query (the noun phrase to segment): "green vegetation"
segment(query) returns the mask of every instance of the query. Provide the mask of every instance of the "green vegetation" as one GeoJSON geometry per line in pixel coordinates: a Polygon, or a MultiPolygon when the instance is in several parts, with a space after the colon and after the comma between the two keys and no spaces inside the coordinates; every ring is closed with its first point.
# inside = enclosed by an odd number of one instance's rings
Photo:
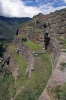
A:
{"type": "Polygon", "coordinates": [[[18,34],[18,37],[21,38],[26,38],[26,36],[22,34],[18,34]]]}
{"type": "Polygon", "coordinates": [[[24,22],[21,24],[20,23],[20,27],[25,28],[26,28],[26,24],[28,23],[24,22]]]}
{"type": "Polygon", "coordinates": [[[32,18],[12,18],[2,17],[1,15],[0,20],[0,31],[1,35],[5,38],[13,39],[13,38],[16,33],[16,31],[21,23],[23,23],[28,21],[32,18]]]}
{"type": "Polygon", "coordinates": [[[63,61],[60,65],[59,69],[62,71],[64,71],[64,70],[66,67],[66,63],[64,62],[63,61]]]}
{"type": "Polygon", "coordinates": [[[61,39],[61,40],[63,44],[63,48],[66,49],[66,39],[61,39]]]}
{"type": "Polygon", "coordinates": [[[66,49],[66,38],[62,38],[57,36],[56,38],[60,41],[62,42],[63,49],[66,49]]]}
{"type": "Polygon", "coordinates": [[[42,54],[44,55],[39,55],[35,57],[35,61],[34,70],[31,75],[31,77],[27,79],[26,84],[25,84],[23,89],[22,89],[21,93],[20,93],[16,96],[15,100],[22,100],[20,99],[25,100],[37,100],[38,98],[39,97],[46,86],[48,80],[51,74],[51,69],[52,71],[50,58],[48,54],[42,54]]]}
{"type": "Polygon", "coordinates": [[[29,30],[33,30],[33,32],[42,32],[43,29],[38,28],[28,27],[26,28],[29,30]]]}
{"type": "MultiPolygon", "coordinates": [[[[16,92],[14,87],[15,85],[14,86],[15,82],[13,75],[12,76],[11,71],[9,67],[10,66],[6,67],[6,72],[7,70],[6,74],[7,73],[4,78],[2,74],[2,68],[0,63],[0,99],[3,100],[10,100],[12,96],[13,98],[16,92]]],[[[11,45],[11,41],[4,41],[0,42],[0,58],[1,56],[7,57],[6,53],[6,51],[9,45],[11,45]],[[5,56],[5,55],[6,55],[6,56],[5,56]]],[[[12,47],[13,46],[11,46],[11,47],[12,47]]]]}
{"type": "Polygon", "coordinates": [[[7,49],[10,44],[11,46],[11,41],[9,40],[5,41],[0,41],[0,57],[4,57],[3,56],[7,49]]]}
{"type": "Polygon", "coordinates": [[[62,86],[59,85],[55,87],[48,91],[51,91],[51,96],[52,94],[55,99],[56,100],[66,100],[66,83],[62,86]]]}
{"type": "MultiPolygon", "coordinates": [[[[12,54],[11,55],[15,61],[18,66],[18,71],[19,75],[17,79],[18,80],[14,80],[14,76],[13,78],[12,74],[9,75],[4,78],[2,78],[2,75],[0,71],[0,96],[1,100],[11,100],[11,98],[14,98],[14,100],[37,100],[38,98],[39,97],[46,86],[49,78],[52,72],[52,67],[50,57],[48,54],[43,54],[37,55],[33,58],[35,59],[34,69],[31,74],[30,78],[29,78],[27,73],[26,75],[26,70],[27,66],[26,62],[22,56],[16,53],[16,49],[13,45],[9,45],[8,49],[10,50],[12,54]],[[17,91],[17,96],[16,94],[17,91]]],[[[27,42],[23,42],[33,50],[37,50],[38,52],[41,48],[42,50],[42,47],[30,41],[25,41],[27,42]]]]}
{"type": "Polygon", "coordinates": [[[6,76],[8,77],[2,78],[1,72],[0,75],[0,99],[3,100],[11,100],[9,99],[15,95],[14,83],[15,81],[14,82],[14,77],[12,75],[6,76]]]}
{"type": "Polygon", "coordinates": [[[43,29],[35,28],[34,27],[34,32],[42,32],[43,29]]]}
{"type": "MultiPolygon", "coordinates": [[[[2,74],[1,69],[2,71],[1,65],[0,68],[0,99],[3,100],[11,100],[11,97],[12,99],[15,95],[17,90],[18,91],[21,87],[22,86],[25,84],[27,78],[28,78],[26,74],[26,69],[27,65],[25,60],[22,58],[24,57],[22,57],[18,54],[16,52],[16,48],[12,45],[11,45],[7,48],[13,53],[11,54],[13,58],[14,58],[16,63],[17,63],[19,71],[19,77],[16,81],[16,83],[14,77],[13,78],[12,74],[6,75],[5,79],[4,77],[3,79],[2,74]]],[[[5,54],[6,56],[4,57],[7,57],[6,52],[5,54]]]]}
{"type": "Polygon", "coordinates": [[[27,41],[22,43],[24,44],[30,48],[30,49],[34,51],[38,51],[42,49],[42,46],[39,45],[30,41],[27,41]]]}
{"type": "Polygon", "coordinates": [[[34,32],[42,32],[44,30],[39,28],[34,28],[33,26],[29,26],[27,23],[23,23],[19,26],[26,30],[27,29],[28,30],[32,30],[34,32]]]}
{"type": "Polygon", "coordinates": [[[19,72],[18,70],[19,76],[16,81],[16,86],[15,86],[18,91],[24,84],[26,84],[27,81],[26,81],[28,77],[26,74],[27,63],[26,62],[23,57],[18,54],[14,53],[13,56],[13,57],[15,60],[18,66],[19,72]]]}

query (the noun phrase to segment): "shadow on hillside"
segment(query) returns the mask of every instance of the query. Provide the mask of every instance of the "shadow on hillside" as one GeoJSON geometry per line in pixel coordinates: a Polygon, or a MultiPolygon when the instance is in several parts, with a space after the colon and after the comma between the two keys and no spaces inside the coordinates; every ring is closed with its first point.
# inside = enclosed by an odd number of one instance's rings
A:
{"type": "Polygon", "coordinates": [[[12,39],[7,39],[1,40],[0,38],[0,57],[3,57],[4,52],[7,50],[8,46],[12,43],[12,39]]]}
{"type": "Polygon", "coordinates": [[[0,46],[0,57],[3,57],[3,53],[7,50],[3,47],[3,43],[1,43],[0,46]]]}

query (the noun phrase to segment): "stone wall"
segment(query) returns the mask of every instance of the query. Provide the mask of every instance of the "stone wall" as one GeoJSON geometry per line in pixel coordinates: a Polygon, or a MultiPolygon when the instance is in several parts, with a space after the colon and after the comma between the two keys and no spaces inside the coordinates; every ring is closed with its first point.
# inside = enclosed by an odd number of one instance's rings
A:
{"type": "Polygon", "coordinates": [[[13,75],[15,79],[16,80],[19,75],[18,71],[18,67],[16,62],[11,56],[10,60],[9,65],[13,75]]]}
{"type": "Polygon", "coordinates": [[[48,25],[46,24],[48,24],[47,21],[48,15],[44,15],[40,13],[38,15],[34,16],[32,20],[25,25],[25,28],[24,26],[19,28],[18,33],[18,34],[22,34],[26,35],[27,39],[29,39],[34,42],[42,45],[43,47],[44,43],[44,24],[48,25]]]}
{"type": "Polygon", "coordinates": [[[34,58],[33,53],[30,49],[30,48],[23,44],[22,45],[21,39],[16,36],[15,35],[13,43],[15,46],[18,51],[19,49],[19,54],[25,59],[28,65],[26,71],[27,75],[28,73],[30,78],[31,72],[33,70],[34,62],[34,58]]]}
{"type": "MultiPolygon", "coordinates": [[[[11,52],[13,51],[8,48],[6,54],[7,56],[6,61],[10,56],[8,67],[10,67],[12,73],[15,79],[16,80],[19,75],[18,71],[18,67],[17,63],[13,57],[12,56],[14,52],[11,52]]],[[[6,66],[5,65],[5,67],[6,67],[6,66]]]]}
{"type": "Polygon", "coordinates": [[[48,21],[50,25],[50,33],[51,35],[64,34],[66,35],[66,8],[64,9],[55,11],[55,12],[49,14],[48,21]]]}
{"type": "MultiPolygon", "coordinates": [[[[31,41],[41,45],[44,46],[44,33],[45,35],[44,29],[35,28],[33,29],[28,29],[26,28],[25,32],[24,30],[20,28],[19,31],[20,34],[24,34],[27,38],[27,40],[31,40],[31,41]],[[22,30],[24,31],[21,31],[22,30]]],[[[48,31],[48,30],[47,29],[47,31],[48,31]]]]}
{"type": "MultiPolygon", "coordinates": [[[[39,15],[35,16],[34,17],[32,21],[33,25],[35,24],[37,26],[30,26],[34,28],[32,29],[27,29],[27,28],[24,30],[20,28],[19,31],[19,33],[24,34],[28,37],[27,38],[36,43],[41,44],[44,48],[45,46],[45,35],[47,32],[50,39],[49,45],[48,46],[48,50],[51,54],[52,63],[54,67],[53,66],[53,70],[55,67],[55,63],[56,63],[60,53],[59,47],[60,49],[59,44],[58,40],[55,38],[55,35],[58,36],[56,35],[60,36],[64,36],[65,38],[66,34],[66,7],[65,9],[59,10],[56,11],[51,13],[47,16],[46,21],[44,16],[43,18],[43,14],[42,17],[40,16],[41,14],[38,16],[39,15]],[[41,32],[40,29],[40,28],[38,28],[38,25],[39,25],[42,24],[43,25],[42,30],[41,32]],[[38,20],[38,23],[35,22],[38,20]],[[38,29],[39,30],[39,31],[37,31],[37,27],[38,29]]],[[[18,39],[19,41],[18,45],[20,45],[20,39],[18,39]]],[[[30,28],[29,25],[28,28],[30,28]]]]}
{"type": "Polygon", "coordinates": [[[49,28],[50,40],[48,48],[48,52],[50,53],[52,64],[52,75],[51,75],[47,85],[45,89],[41,95],[38,100],[51,100],[52,98],[55,99],[53,98],[55,94],[54,94],[51,92],[53,88],[57,87],[55,86],[60,86],[64,84],[66,79],[65,78],[65,72],[62,72],[60,69],[59,71],[61,62],[66,62],[66,53],[62,52],[61,53],[60,44],[58,40],[57,40],[56,36],[61,36],[66,37],[66,8],[58,11],[56,11],[54,12],[49,14],[48,20],[50,27],[49,28]]]}
{"type": "Polygon", "coordinates": [[[49,34],[50,34],[50,43],[49,43],[48,51],[50,51],[50,54],[51,54],[52,65],[54,66],[52,68],[55,69],[56,66],[56,64],[58,60],[58,58],[60,54],[60,42],[56,38],[57,36],[64,36],[65,37],[66,36],[66,8],[61,10],[58,10],[54,12],[49,14],[49,16],[48,16],[48,23],[49,23],[50,27],[49,27],[49,34]],[[49,50],[50,49],[50,50],[49,50]]]}
{"type": "Polygon", "coordinates": [[[44,31],[39,32],[35,32],[32,30],[27,30],[26,33],[27,38],[33,42],[37,43],[38,44],[44,45],[44,31]]]}
{"type": "Polygon", "coordinates": [[[50,52],[50,55],[52,63],[52,71],[55,69],[58,59],[60,55],[60,45],[59,47],[60,43],[59,42],[56,38],[52,37],[51,37],[48,49],[48,52],[50,52]]]}

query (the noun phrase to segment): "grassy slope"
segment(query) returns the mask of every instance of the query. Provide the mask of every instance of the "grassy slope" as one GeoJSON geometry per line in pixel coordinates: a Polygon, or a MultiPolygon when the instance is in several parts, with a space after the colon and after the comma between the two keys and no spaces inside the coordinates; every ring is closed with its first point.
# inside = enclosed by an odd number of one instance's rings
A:
{"type": "Polygon", "coordinates": [[[59,85],[53,88],[49,89],[49,93],[51,93],[48,95],[53,95],[52,99],[53,98],[52,100],[66,100],[66,83],[62,86],[59,85]]]}
{"type": "MultiPolygon", "coordinates": [[[[27,74],[26,76],[26,71],[27,65],[25,61],[22,56],[21,56],[18,54],[16,54],[15,49],[15,47],[11,45],[10,47],[9,47],[12,52],[12,56],[15,60],[18,66],[19,72],[19,76],[17,80],[15,81],[12,75],[8,76],[7,77],[2,79],[1,76],[1,72],[0,75],[0,89],[1,87],[0,94],[0,98],[2,98],[2,100],[5,100],[6,97],[6,100],[10,100],[9,98],[13,97],[15,96],[14,100],[37,100],[40,95],[44,89],[51,74],[51,69],[52,71],[50,58],[48,54],[42,54],[35,56],[35,60],[34,71],[32,73],[30,78],[29,79],[27,74]],[[15,97],[16,91],[17,93],[20,89],[20,93],[16,96],[15,97]],[[21,86],[22,88],[24,85],[24,87],[21,91],[21,86]]],[[[40,48],[42,47],[34,43],[30,42],[28,42],[28,46],[32,47],[31,48],[31,49],[36,50],[42,49],[40,48]]]]}
{"type": "Polygon", "coordinates": [[[34,51],[38,51],[38,50],[42,49],[42,46],[39,45],[30,41],[27,41],[22,43],[24,44],[30,48],[30,49],[34,51]]]}
{"type": "MultiPolygon", "coordinates": [[[[0,98],[1,100],[11,100],[11,98],[13,98],[16,93],[16,91],[18,91],[22,85],[24,85],[25,84],[25,81],[24,80],[26,80],[25,70],[26,70],[26,66],[28,65],[26,64],[25,60],[19,54],[16,54],[16,52],[15,52],[16,49],[15,48],[13,45],[11,45],[8,47],[12,51],[12,56],[15,59],[16,63],[17,63],[19,70],[19,78],[17,79],[16,83],[15,83],[14,77],[12,76],[12,74],[9,75],[6,75],[6,77],[5,78],[2,78],[2,73],[0,72],[0,98]],[[22,78],[24,78],[22,79],[22,78]],[[23,80],[23,79],[25,79],[23,80]]],[[[7,59],[7,56],[6,53],[4,54],[7,59]]],[[[0,70],[1,70],[1,66],[0,66],[0,70]]]]}
{"type": "Polygon", "coordinates": [[[10,75],[4,78],[2,78],[2,74],[0,72],[0,99],[3,100],[10,100],[10,98],[14,96],[15,92],[14,86],[14,82],[15,82],[13,77],[14,76],[10,75]]]}
{"type": "MultiPolygon", "coordinates": [[[[14,86],[15,82],[14,77],[13,78],[12,74],[7,75],[9,74],[7,74],[5,78],[2,77],[2,71],[1,73],[2,68],[1,67],[1,63],[0,65],[0,99],[3,100],[10,100],[10,98],[14,96],[15,92],[14,86]]],[[[3,41],[1,42],[0,43],[0,49],[1,47],[2,48],[0,54],[0,56],[3,55],[1,56],[5,55],[7,47],[8,47],[10,42],[8,44],[8,41],[3,41]],[[3,43],[2,47],[1,46],[2,42],[3,43]],[[2,53],[2,51],[3,51],[3,52],[2,53]]],[[[7,56],[8,55],[4,56],[7,57],[7,56]]]]}
{"type": "Polygon", "coordinates": [[[48,80],[51,74],[51,66],[50,59],[48,55],[48,54],[43,55],[45,54],[37,56],[36,55],[35,60],[34,71],[32,73],[30,79],[27,79],[26,84],[23,86],[25,86],[22,91],[18,96],[16,96],[15,100],[22,100],[20,99],[25,100],[37,100],[40,95],[46,86],[48,80]]]}
{"type": "MultiPolygon", "coordinates": [[[[15,100],[22,100],[20,99],[25,100],[37,100],[40,95],[46,86],[48,80],[51,74],[51,69],[52,71],[50,58],[48,54],[41,54],[37,56],[35,56],[35,61],[34,70],[31,75],[30,79],[28,78],[27,77],[26,84],[24,84],[24,88],[23,88],[21,93],[20,94],[16,96],[15,100]]],[[[39,51],[37,50],[42,49],[42,47],[30,41],[24,42],[24,44],[28,46],[33,50],[36,51],[36,50],[39,51]]]]}
{"type": "Polygon", "coordinates": [[[1,32],[3,37],[6,38],[13,39],[13,37],[16,33],[16,31],[21,23],[22,23],[26,22],[30,20],[30,18],[10,18],[4,17],[0,17],[0,32],[1,32]]]}

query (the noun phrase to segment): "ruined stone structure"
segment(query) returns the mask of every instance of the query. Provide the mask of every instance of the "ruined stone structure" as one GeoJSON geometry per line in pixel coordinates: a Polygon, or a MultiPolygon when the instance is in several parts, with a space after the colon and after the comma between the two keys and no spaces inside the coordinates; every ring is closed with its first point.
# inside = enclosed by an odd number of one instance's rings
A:
{"type": "Polygon", "coordinates": [[[52,37],[51,38],[50,43],[48,49],[48,50],[50,53],[50,55],[52,63],[52,70],[54,70],[56,66],[56,64],[58,60],[60,53],[60,46],[59,48],[60,43],[59,42],[56,38],[52,37]]]}
{"type": "MultiPolygon", "coordinates": [[[[41,96],[40,96],[38,100],[51,100],[47,93],[48,88],[47,90],[48,87],[52,88],[51,87],[53,86],[54,87],[58,85],[62,85],[65,81],[65,77],[64,76],[66,72],[63,73],[58,69],[60,65],[60,63],[66,60],[65,53],[63,54],[61,51],[60,47],[60,43],[57,39],[56,37],[60,36],[65,38],[66,36],[66,7],[65,9],[59,10],[56,11],[51,13],[48,15],[46,16],[48,17],[41,15],[43,14],[38,14],[38,15],[33,17],[33,19],[31,23],[29,22],[26,27],[26,29],[22,28],[19,29],[19,34],[24,34],[28,37],[26,38],[29,39],[34,42],[40,44],[47,49],[47,50],[50,55],[52,63],[52,74],[49,80],[46,88],[43,92],[41,96]],[[48,39],[51,41],[49,41],[47,46],[47,39],[48,39]],[[47,34],[48,38],[46,36],[47,33],[48,35],[47,34]]],[[[31,56],[30,57],[28,61],[27,62],[30,60],[31,61],[30,62],[34,62],[33,59],[33,55],[30,54],[32,54],[33,53],[29,53],[26,50],[27,53],[24,55],[23,53],[25,52],[21,53],[23,49],[24,50],[28,49],[27,50],[29,51],[28,47],[25,47],[25,45],[20,45],[22,46],[18,48],[20,48],[20,53],[26,60],[28,59],[27,56],[28,54],[31,56]],[[32,56],[32,60],[31,60],[30,59],[31,57],[32,56]]],[[[32,63],[31,65],[33,65],[32,63]]]]}
{"type": "Polygon", "coordinates": [[[65,37],[66,35],[66,9],[61,9],[63,10],[58,10],[54,12],[49,14],[48,18],[48,22],[50,26],[49,28],[50,40],[49,48],[48,49],[50,48],[51,56],[52,64],[54,67],[52,68],[55,68],[56,64],[60,54],[60,43],[56,38],[57,36],[61,36],[65,37]],[[56,36],[56,37],[55,38],[55,36],[56,36]]]}
{"type": "Polygon", "coordinates": [[[60,35],[58,34],[63,35],[65,35],[66,37],[66,8],[64,9],[55,11],[55,12],[49,14],[48,19],[48,21],[50,25],[50,32],[51,36],[56,35],[60,35]]]}
{"type": "MultiPolygon", "coordinates": [[[[38,15],[33,17],[33,21],[27,23],[25,29],[24,27],[22,28],[20,27],[17,32],[15,37],[14,35],[14,38],[13,43],[16,48],[16,53],[18,53],[24,58],[27,63],[26,73],[29,75],[30,78],[31,72],[34,68],[33,69],[34,63],[34,55],[32,50],[27,46],[22,43],[22,38],[19,38],[18,34],[21,34],[26,36],[27,40],[30,40],[34,42],[43,46],[43,49],[45,46],[45,48],[48,52],[50,55],[52,63],[52,74],[49,80],[46,88],[43,92],[41,96],[40,96],[38,100],[51,100],[47,93],[47,89],[50,85],[50,88],[55,85],[56,87],[59,83],[59,85],[63,84],[63,83],[66,78],[66,77],[63,76],[66,74],[66,72],[62,73],[58,68],[59,68],[60,63],[66,60],[66,56],[65,52],[63,56],[63,52],[62,54],[60,48],[60,43],[55,36],[61,36],[66,37],[66,8],[59,11],[56,11],[46,16],[41,15],[43,14],[38,14],[38,15]],[[60,58],[62,57],[63,59],[60,58]],[[48,40],[49,38],[49,42],[48,40]]],[[[13,58],[11,56],[10,61],[10,63],[9,64],[12,71],[12,73],[15,78],[16,79],[19,75],[18,70],[18,66],[13,58]]],[[[10,54],[9,52],[8,55],[10,54]]]]}
{"type": "Polygon", "coordinates": [[[18,66],[15,60],[14,60],[11,56],[9,65],[13,75],[15,79],[16,80],[19,76],[18,70],[18,66]]]}
{"type": "Polygon", "coordinates": [[[60,41],[58,41],[56,37],[59,36],[63,38],[65,38],[66,36],[66,7],[65,9],[59,10],[49,14],[48,21],[48,22],[50,26],[49,28],[50,40],[48,48],[48,52],[49,51],[52,63],[52,74],[45,89],[41,95],[38,100],[51,100],[55,99],[51,97],[53,97],[53,94],[48,94],[51,92],[52,88],[56,88],[55,87],[60,85],[61,87],[66,81],[65,75],[66,73],[66,69],[63,73],[60,69],[59,71],[60,65],[62,62],[66,62],[66,53],[61,51],[60,45],[60,41]]]}
{"type": "MultiPolygon", "coordinates": [[[[61,36],[66,37],[66,7],[65,9],[59,10],[56,11],[49,14],[50,15],[45,15],[41,14],[41,13],[33,17],[32,21],[31,21],[27,23],[25,29],[23,26],[22,28],[20,27],[18,31],[18,34],[24,34],[27,38],[28,41],[29,39],[34,42],[40,44],[44,47],[46,48],[44,49],[48,49],[49,54],[50,52],[52,64],[54,66],[53,69],[55,68],[55,64],[57,63],[57,60],[60,54],[60,48],[59,50],[60,46],[60,42],[54,37],[61,36]],[[50,40],[49,43],[48,41],[46,37],[45,39],[45,34],[48,34],[48,39],[50,40]],[[46,44],[48,43],[48,45],[46,44]]],[[[20,43],[16,44],[19,46],[20,43]]],[[[14,41],[16,42],[15,39],[14,41]]],[[[23,44],[22,47],[24,46],[23,44]]],[[[28,51],[28,48],[27,49],[28,51]]]]}
{"type": "Polygon", "coordinates": [[[14,38],[13,44],[15,45],[16,49],[20,50],[19,51],[19,53],[23,58],[24,56],[24,58],[26,61],[28,65],[26,71],[26,72],[29,76],[30,77],[32,69],[33,71],[34,62],[34,58],[33,53],[30,49],[30,48],[23,44],[22,43],[21,39],[16,36],[14,38]]]}
{"type": "Polygon", "coordinates": [[[44,33],[46,32],[44,32],[46,29],[44,31],[44,25],[47,26],[47,30],[48,32],[48,25],[47,18],[48,20],[48,15],[44,15],[40,13],[39,14],[33,17],[32,21],[29,21],[24,27],[20,27],[18,30],[18,34],[21,34],[26,36],[28,40],[30,39],[32,41],[39,44],[44,45],[44,33]]]}

